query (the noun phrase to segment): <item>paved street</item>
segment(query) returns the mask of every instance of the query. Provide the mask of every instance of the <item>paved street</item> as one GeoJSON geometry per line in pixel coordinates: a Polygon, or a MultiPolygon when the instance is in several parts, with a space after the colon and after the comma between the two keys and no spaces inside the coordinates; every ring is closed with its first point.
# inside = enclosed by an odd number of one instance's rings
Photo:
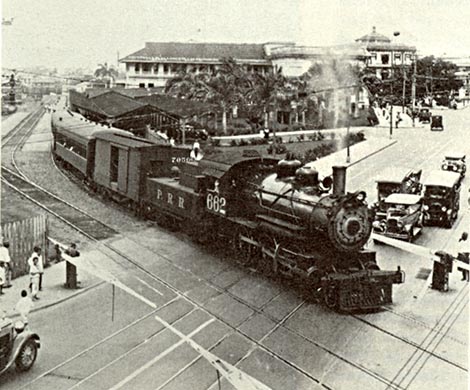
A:
{"type": "MultiPolygon", "coordinates": [[[[134,234],[112,239],[109,244],[149,271],[145,273],[111,254],[120,264],[113,266],[113,271],[124,283],[158,306],[153,309],[140,300],[116,288],[114,302],[112,285],[104,284],[59,305],[31,314],[32,328],[41,335],[42,345],[37,363],[30,372],[19,375],[12,371],[1,377],[0,388],[10,389],[218,389],[217,372],[205,358],[159,322],[155,316],[171,324],[205,349],[273,389],[443,389],[451,380],[453,389],[466,389],[468,368],[468,285],[460,281],[460,272],[451,273],[451,290],[446,294],[427,289],[424,280],[414,278],[421,267],[432,267],[431,261],[382,245],[370,245],[377,251],[381,269],[395,269],[399,264],[408,276],[404,285],[394,285],[394,305],[378,313],[355,315],[342,315],[329,311],[323,306],[306,301],[296,287],[235,265],[231,258],[200,247],[183,236],[154,228],[149,228],[134,234]]],[[[431,169],[439,169],[445,150],[460,150],[470,156],[467,127],[470,122],[470,110],[444,111],[445,132],[430,132],[428,127],[412,129],[394,129],[393,138],[398,142],[380,153],[348,168],[348,190],[365,189],[371,203],[376,199],[375,176],[389,165],[423,168],[423,176],[431,169]]],[[[427,226],[416,244],[455,252],[461,232],[470,230],[468,211],[468,177],[462,190],[459,220],[451,230],[427,226]]],[[[366,129],[367,136],[388,136],[388,129],[366,129]]],[[[220,389],[233,389],[222,378],[220,389]]]]}

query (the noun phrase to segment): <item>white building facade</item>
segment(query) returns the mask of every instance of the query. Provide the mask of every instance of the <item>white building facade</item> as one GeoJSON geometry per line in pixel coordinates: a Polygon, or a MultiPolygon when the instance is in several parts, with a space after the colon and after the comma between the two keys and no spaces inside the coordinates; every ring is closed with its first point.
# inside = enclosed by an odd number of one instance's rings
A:
{"type": "Polygon", "coordinates": [[[374,71],[377,77],[384,80],[392,77],[394,68],[399,67],[411,67],[416,57],[416,47],[398,43],[392,42],[390,38],[376,32],[376,28],[374,26],[373,31],[369,34],[357,39],[356,42],[369,52],[369,57],[367,61],[367,67],[374,71]]]}

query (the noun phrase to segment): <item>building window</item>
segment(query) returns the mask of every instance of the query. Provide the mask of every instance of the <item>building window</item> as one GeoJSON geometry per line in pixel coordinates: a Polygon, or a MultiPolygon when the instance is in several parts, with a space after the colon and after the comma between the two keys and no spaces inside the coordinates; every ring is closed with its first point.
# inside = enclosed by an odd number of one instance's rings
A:
{"type": "Polygon", "coordinates": [[[381,58],[383,66],[384,65],[385,65],[389,64],[390,58],[391,57],[387,54],[382,54],[381,58]]]}
{"type": "Polygon", "coordinates": [[[128,63],[126,63],[126,71],[129,72],[130,70],[130,64],[128,63]]]}
{"type": "Polygon", "coordinates": [[[139,88],[145,88],[145,83],[139,83],[139,88]]]}
{"type": "Polygon", "coordinates": [[[395,53],[394,56],[394,60],[396,61],[400,61],[401,59],[401,54],[399,53],[395,53]]]}
{"type": "Polygon", "coordinates": [[[158,74],[159,68],[159,64],[157,63],[158,64],[154,64],[153,69],[154,69],[154,73],[157,74],[158,74]]]}
{"type": "Polygon", "coordinates": [[[163,71],[166,75],[169,71],[169,67],[168,64],[164,64],[163,67],[163,71]]]}
{"type": "Polygon", "coordinates": [[[154,88],[154,83],[149,83],[148,86],[148,88],[154,88]]]}
{"type": "Polygon", "coordinates": [[[142,70],[144,73],[148,73],[150,70],[150,68],[148,64],[143,64],[142,66],[142,70]]]}
{"type": "Polygon", "coordinates": [[[408,53],[406,54],[405,55],[405,60],[407,61],[411,61],[411,55],[412,54],[408,53]]]}
{"type": "Polygon", "coordinates": [[[140,72],[140,65],[141,64],[137,63],[135,65],[135,72],[140,72]]]}

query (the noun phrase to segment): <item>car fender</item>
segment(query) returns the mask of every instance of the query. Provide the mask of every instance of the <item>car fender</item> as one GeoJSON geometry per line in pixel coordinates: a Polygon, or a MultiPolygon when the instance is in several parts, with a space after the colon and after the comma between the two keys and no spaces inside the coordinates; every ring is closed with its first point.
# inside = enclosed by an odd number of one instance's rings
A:
{"type": "Polygon", "coordinates": [[[33,339],[36,343],[37,347],[40,348],[40,340],[39,336],[35,333],[28,331],[24,331],[19,334],[18,334],[13,343],[12,353],[11,353],[8,365],[11,365],[16,359],[21,348],[28,340],[33,339]]]}

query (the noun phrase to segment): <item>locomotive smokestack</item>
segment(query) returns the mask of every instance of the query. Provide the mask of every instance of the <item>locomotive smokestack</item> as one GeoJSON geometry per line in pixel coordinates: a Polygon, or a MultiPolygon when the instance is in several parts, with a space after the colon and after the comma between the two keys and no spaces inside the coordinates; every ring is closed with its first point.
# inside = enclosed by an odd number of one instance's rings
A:
{"type": "Polygon", "coordinates": [[[332,167],[333,171],[333,195],[344,195],[346,190],[346,167],[344,166],[334,166],[332,167]]]}

